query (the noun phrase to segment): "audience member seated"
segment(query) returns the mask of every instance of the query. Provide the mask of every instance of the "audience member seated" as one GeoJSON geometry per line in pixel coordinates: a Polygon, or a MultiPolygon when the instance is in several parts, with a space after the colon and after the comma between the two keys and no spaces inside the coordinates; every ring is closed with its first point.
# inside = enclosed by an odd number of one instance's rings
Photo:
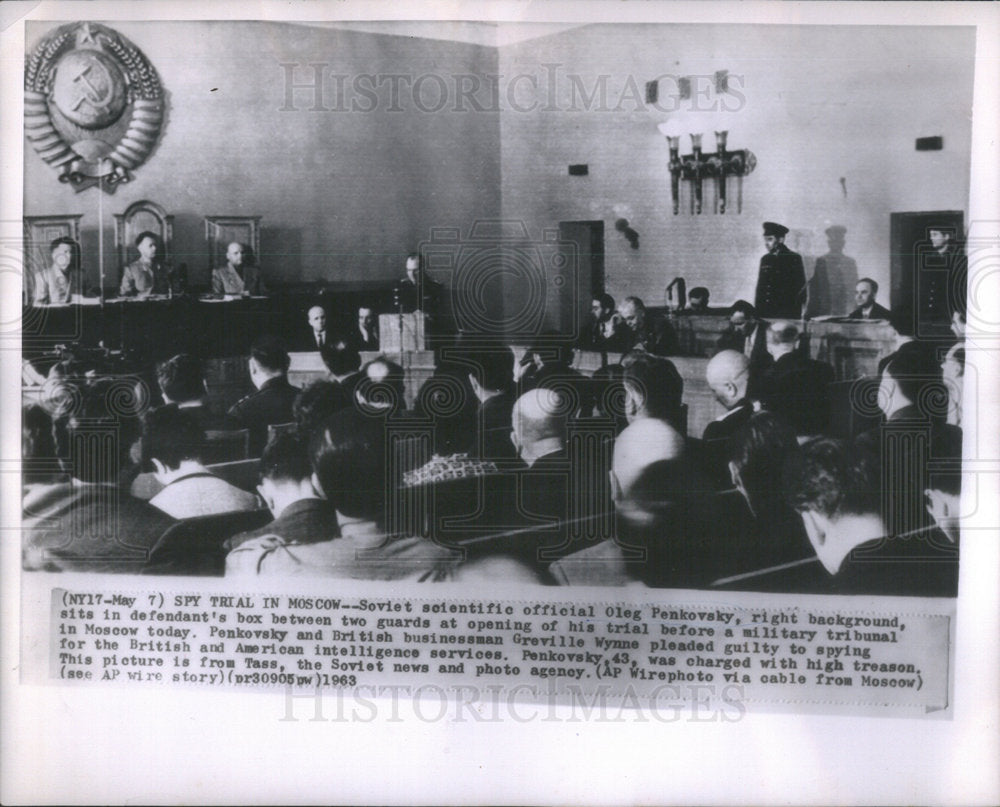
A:
{"type": "Polygon", "coordinates": [[[342,389],[336,382],[318,378],[302,389],[296,397],[292,407],[293,420],[296,425],[296,430],[304,434],[309,434],[335,412],[353,405],[353,400],[344,401],[342,389]]]}
{"type": "Polygon", "coordinates": [[[40,404],[30,404],[22,408],[21,451],[23,487],[27,490],[35,486],[50,484],[59,481],[65,481],[65,474],[57,452],[52,416],[40,404]]]}
{"type": "Polygon", "coordinates": [[[962,474],[961,468],[962,456],[962,430],[956,427],[947,425],[937,433],[931,447],[931,454],[936,464],[945,462],[949,467],[932,470],[929,474],[925,496],[928,511],[941,531],[953,544],[958,545],[960,538],[960,533],[962,474]]]}
{"type": "Polygon", "coordinates": [[[633,296],[626,297],[619,309],[619,313],[628,327],[627,350],[641,349],[650,354],[661,356],[676,355],[679,351],[679,344],[675,331],[666,319],[649,315],[642,300],[633,296]]]}
{"type": "Polygon", "coordinates": [[[754,306],[743,300],[739,300],[731,306],[729,316],[730,324],[717,341],[717,351],[732,350],[743,354],[750,360],[751,392],[756,378],[762,370],[771,364],[772,359],[767,349],[766,332],[770,323],[758,318],[754,306]]]}
{"type": "Polygon", "coordinates": [[[880,376],[889,362],[897,356],[906,353],[920,353],[931,360],[934,360],[936,343],[918,339],[914,334],[914,328],[910,317],[891,313],[889,321],[895,335],[895,348],[893,352],[879,360],[877,370],[880,376]]]}
{"type": "Polygon", "coordinates": [[[896,534],[927,526],[930,522],[925,509],[923,493],[926,485],[929,448],[944,426],[945,409],[941,402],[947,400],[947,393],[943,386],[940,367],[926,350],[899,350],[880,373],[878,404],[886,418],[883,424],[859,435],[856,440],[858,446],[874,454],[880,461],[883,518],[890,533],[896,534]]]}
{"type": "Polygon", "coordinates": [[[73,296],[81,293],[79,267],[75,265],[80,246],[71,238],[65,236],[54,239],[50,244],[51,262],[49,266],[34,275],[34,287],[33,300],[35,305],[48,304],[66,304],[72,301],[73,296]]]}
{"type": "Polygon", "coordinates": [[[140,258],[125,267],[119,291],[121,297],[137,296],[143,298],[152,295],[165,295],[172,291],[177,292],[183,291],[179,276],[174,275],[162,262],[158,257],[162,250],[160,239],[154,232],[146,231],[138,235],[135,242],[140,258]]]}
{"type": "Polygon", "coordinates": [[[829,433],[831,416],[829,390],[835,379],[835,369],[827,363],[811,359],[799,347],[799,331],[795,324],[779,321],[771,324],[767,331],[767,349],[775,362],[762,374],[759,392],[764,408],[782,415],[794,429],[800,440],[829,433]]]}
{"type": "Polygon", "coordinates": [[[340,408],[354,405],[354,394],[357,386],[364,376],[361,372],[361,358],[357,347],[348,338],[341,336],[336,336],[320,349],[321,357],[332,379],[338,386],[338,396],[342,403],[340,408]]]}
{"type": "Polygon", "coordinates": [[[379,350],[379,340],[378,321],[370,306],[360,306],[357,312],[357,323],[351,334],[351,343],[356,350],[361,351],[373,352],[379,350]]]}
{"type": "Polygon", "coordinates": [[[592,546],[569,554],[551,564],[549,571],[557,582],[564,585],[616,586],[642,582],[652,585],[662,584],[672,575],[664,570],[664,555],[672,552],[678,556],[686,550],[681,545],[664,549],[655,545],[667,542],[668,525],[676,524],[677,511],[672,506],[682,495],[687,468],[683,460],[684,438],[662,419],[646,418],[632,423],[619,436],[614,445],[611,474],[612,498],[615,510],[615,536],[592,546]]]}
{"type": "Polygon", "coordinates": [[[476,442],[478,401],[469,382],[469,366],[444,359],[438,363],[431,376],[421,386],[416,396],[415,413],[417,417],[431,424],[433,435],[431,450],[434,455],[443,456],[472,452],[476,442]]]}
{"type": "Polygon", "coordinates": [[[238,242],[232,242],[227,246],[226,264],[213,270],[212,275],[212,293],[219,295],[252,295],[257,296],[266,294],[258,268],[247,261],[248,251],[244,245],[238,242]]]}
{"type": "Polygon", "coordinates": [[[172,404],[194,416],[203,431],[225,429],[225,419],[213,413],[205,401],[207,387],[199,359],[189,354],[180,354],[158,364],[156,368],[156,378],[164,403],[172,404]]]}
{"type": "Polygon", "coordinates": [[[963,390],[965,363],[965,348],[960,346],[955,349],[949,351],[941,365],[942,379],[948,389],[948,410],[946,418],[947,423],[958,427],[962,427],[962,414],[963,390]]]}
{"type": "Polygon", "coordinates": [[[548,332],[527,349],[515,371],[518,393],[523,394],[537,387],[561,391],[572,411],[572,417],[591,417],[594,408],[593,387],[591,380],[571,367],[575,350],[561,342],[557,334],[548,332]]]}
{"type": "Polygon", "coordinates": [[[364,412],[370,415],[379,415],[390,416],[403,414],[406,410],[405,385],[405,372],[402,366],[381,355],[366,364],[362,371],[362,377],[355,389],[355,403],[364,412]]]}
{"type": "Polygon", "coordinates": [[[855,302],[857,307],[848,315],[848,319],[873,320],[889,320],[891,316],[890,311],[876,302],[876,298],[878,291],[878,284],[870,278],[862,278],[855,286],[855,302]]]}
{"type": "Polygon", "coordinates": [[[260,483],[257,490],[275,519],[257,530],[237,534],[227,541],[228,548],[232,550],[251,540],[277,536],[286,546],[307,545],[330,540],[340,535],[336,511],[330,503],[317,494],[313,485],[307,432],[277,434],[266,447],[260,461],[260,483]]]}
{"type": "Polygon", "coordinates": [[[383,426],[376,420],[352,409],[335,414],[313,435],[310,445],[314,486],[336,510],[341,537],[305,544],[288,542],[282,535],[272,534],[244,541],[227,556],[226,575],[306,575],[342,579],[433,581],[498,579],[507,582],[537,582],[537,577],[514,562],[493,558],[476,568],[475,563],[461,568],[462,555],[423,539],[389,534],[385,522],[387,496],[396,495],[395,482],[386,479],[386,451],[383,426]]]}
{"type": "Polygon", "coordinates": [[[23,567],[28,570],[118,573],[138,573],[146,561],[149,550],[174,520],[156,508],[134,499],[117,486],[117,470],[128,463],[128,450],[132,441],[118,418],[108,410],[109,383],[81,384],[72,395],[78,403],[66,420],[66,453],[64,457],[69,479],[33,487],[23,499],[23,567]]]}
{"type": "Polygon", "coordinates": [[[605,365],[605,366],[595,370],[591,379],[593,388],[595,403],[594,418],[601,420],[613,422],[615,434],[620,434],[628,424],[627,418],[625,413],[626,393],[624,385],[624,369],[621,364],[605,365]]]}
{"type": "Polygon", "coordinates": [[[227,414],[227,423],[230,429],[250,429],[250,456],[259,456],[266,442],[268,425],[293,422],[292,408],[299,389],[288,382],[287,376],[290,360],[283,342],[276,337],[264,335],[252,344],[248,362],[250,377],[256,391],[246,396],[231,407],[227,414]]]}
{"type": "Polygon", "coordinates": [[[642,418],[657,418],[665,421],[679,431],[683,433],[682,414],[683,380],[673,363],[668,359],[641,352],[635,352],[624,356],[622,363],[624,369],[623,380],[625,391],[625,417],[630,424],[642,418]]]}
{"type": "Polygon", "coordinates": [[[771,412],[759,412],[732,438],[729,449],[729,469],[733,485],[745,499],[754,521],[755,540],[745,542],[740,548],[740,566],[744,569],[753,569],[792,561],[812,554],[800,519],[787,503],[781,483],[783,465],[800,449],[795,430],[780,416],[771,412]]]}
{"type": "MultiPolygon", "coordinates": [[[[958,550],[935,528],[904,536],[891,536],[879,513],[879,481],[877,465],[869,452],[854,450],[842,441],[824,438],[805,445],[786,467],[783,477],[789,501],[802,518],[811,543],[828,577],[823,592],[847,594],[925,596],[957,596],[958,550]]],[[[799,577],[798,570],[771,572],[775,576],[799,577]]]]}
{"type": "Polygon", "coordinates": [[[748,396],[748,392],[750,361],[744,354],[733,350],[723,350],[716,354],[706,365],[706,380],[717,401],[726,408],[726,412],[707,425],[703,435],[704,441],[717,440],[726,440],[749,421],[754,411],[753,403],[748,396]]]}
{"type": "Polygon", "coordinates": [[[475,441],[469,452],[473,458],[501,461],[517,459],[517,453],[510,437],[512,412],[515,401],[513,382],[514,356],[509,347],[499,347],[478,351],[467,356],[470,366],[468,377],[474,396],[479,403],[474,434],[475,441]]]}
{"type": "Polygon", "coordinates": [[[260,509],[256,496],[233,486],[211,473],[201,462],[201,454],[204,448],[205,437],[194,416],[173,406],[164,406],[146,413],[141,440],[141,455],[144,468],[152,472],[163,487],[148,503],[176,519],[182,519],[235,511],[246,511],[260,509]]]}
{"type": "Polygon", "coordinates": [[[593,319],[586,337],[581,344],[582,349],[606,352],[623,352],[628,349],[630,342],[630,333],[621,315],[617,313],[614,298],[605,292],[592,298],[592,310],[593,319]]]}

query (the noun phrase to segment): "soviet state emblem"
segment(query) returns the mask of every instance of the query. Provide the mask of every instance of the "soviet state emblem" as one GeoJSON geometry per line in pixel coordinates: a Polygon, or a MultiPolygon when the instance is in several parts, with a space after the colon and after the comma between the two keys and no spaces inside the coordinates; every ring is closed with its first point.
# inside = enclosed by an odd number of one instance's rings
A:
{"type": "Polygon", "coordinates": [[[103,189],[110,191],[130,178],[129,172],[143,163],[151,153],[161,130],[164,107],[163,90],[155,70],[140,50],[109,27],[93,23],[75,23],[58,28],[39,43],[26,59],[24,120],[26,136],[43,160],[59,172],[59,179],[81,189],[99,181],[103,189]]]}

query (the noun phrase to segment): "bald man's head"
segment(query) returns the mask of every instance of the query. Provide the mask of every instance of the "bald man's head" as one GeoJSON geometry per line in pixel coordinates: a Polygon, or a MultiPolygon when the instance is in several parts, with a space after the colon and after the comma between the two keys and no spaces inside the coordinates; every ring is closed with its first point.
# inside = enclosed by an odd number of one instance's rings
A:
{"type": "Polygon", "coordinates": [[[749,359],[742,353],[731,350],[725,350],[720,352],[709,361],[706,370],[706,379],[717,400],[728,409],[732,409],[737,403],[746,397],[749,377],[749,359]]]}
{"type": "Polygon", "coordinates": [[[538,388],[525,393],[516,401],[512,411],[512,433],[511,438],[521,457],[530,464],[537,457],[565,447],[567,421],[570,409],[567,396],[557,390],[538,388]]]}
{"type": "Polygon", "coordinates": [[[618,436],[614,444],[611,478],[613,495],[618,513],[633,522],[644,522],[652,519],[657,511],[676,498],[684,479],[684,437],[663,420],[647,418],[635,421],[618,436]]]}

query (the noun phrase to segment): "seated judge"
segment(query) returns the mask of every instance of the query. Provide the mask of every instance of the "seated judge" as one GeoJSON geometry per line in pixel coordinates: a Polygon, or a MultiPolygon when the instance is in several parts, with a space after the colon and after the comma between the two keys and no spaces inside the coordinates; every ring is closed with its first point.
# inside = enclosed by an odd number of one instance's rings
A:
{"type": "Polygon", "coordinates": [[[73,296],[80,293],[80,278],[76,264],[79,247],[73,239],[64,236],[57,238],[50,243],[50,252],[51,260],[49,266],[34,275],[34,289],[33,300],[36,305],[47,304],[66,304],[71,302],[73,296]]]}
{"type": "Polygon", "coordinates": [[[136,296],[142,298],[152,295],[164,295],[172,291],[181,291],[179,279],[174,277],[168,268],[159,257],[162,250],[159,236],[149,231],[144,231],[137,236],[135,244],[139,253],[139,258],[125,267],[119,292],[120,297],[136,296]]]}
{"type": "Polygon", "coordinates": [[[230,429],[250,429],[250,456],[259,456],[266,442],[268,425],[293,422],[293,405],[299,389],[288,382],[287,376],[290,360],[283,342],[276,337],[265,335],[257,339],[252,345],[248,362],[250,377],[256,390],[243,398],[231,407],[226,416],[230,429]]]}
{"type": "Polygon", "coordinates": [[[855,302],[857,306],[847,317],[853,320],[890,320],[890,311],[876,302],[876,298],[878,291],[878,284],[870,278],[863,278],[855,285],[855,302]]]}
{"type": "Polygon", "coordinates": [[[193,414],[172,406],[165,406],[148,412],[144,419],[141,446],[142,463],[147,471],[151,471],[163,487],[148,503],[174,518],[183,519],[236,511],[250,511],[259,509],[257,497],[232,485],[212,473],[201,462],[205,436],[193,414]]]}
{"type": "Polygon", "coordinates": [[[251,295],[258,296],[266,293],[258,268],[248,262],[248,248],[238,242],[232,242],[227,247],[226,264],[213,270],[212,277],[212,294],[233,295],[251,295]]]}
{"type": "Polygon", "coordinates": [[[363,351],[374,352],[379,350],[379,339],[378,322],[372,308],[368,306],[360,306],[357,312],[357,325],[352,334],[352,341],[356,350],[360,352],[363,351]]]}
{"type": "Polygon", "coordinates": [[[405,265],[406,275],[396,286],[395,295],[398,310],[403,313],[411,313],[419,311],[432,316],[438,313],[443,293],[442,285],[427,277],[423,271],[421,259],[418,253],[412,253],[407,256],[405,265]]]}

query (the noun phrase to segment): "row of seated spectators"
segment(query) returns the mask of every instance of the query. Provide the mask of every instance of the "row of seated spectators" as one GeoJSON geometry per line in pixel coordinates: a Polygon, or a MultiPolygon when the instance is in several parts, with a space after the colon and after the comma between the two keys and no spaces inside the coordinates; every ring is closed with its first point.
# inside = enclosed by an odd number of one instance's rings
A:
{"type": "Polygon", "coordinates": [[[208,410],[198,361],[181,354],[157,367],[160,405],[150,406],[151,394],[122,395],[122,379],[89,375],[81,368],[59,378],[42,402],[24,411],[24,564],[27,569],[197,574],[302,574],[361,579],[468,580],[605,585],[641,582],[651,586],[946,595],[956,593],[961,432],[925,403],[942,373],[927,349],[902,347],[883,364],[878,399],[887,423],[851,442],[829,436],[823,390],[832,374],[796,352],[794,326],[775,322],[767,328],[771,367],[755,368],[745,352],[722,349],[708,365],[708,382],[728,411],[700,440],[686,437],[683,380],[670,360],[639,350],[588,378],[569,368],[571,353],[554,338],[533,345],[518,364],[509,346],[459,340],[407,410],[402,367],[381,356],[364,367],[348,341],[335,339],[321,351],[330,376],[298,391],[287,380],[288,356],[278,338],[261,337],[247,361],[256,391],[221,416],[208,410]],[[213,465],[219,435],[241,435],[246,459],[213,465]],[[942,472],[929,474],[929,458],[944,463],[942,472]]]}

